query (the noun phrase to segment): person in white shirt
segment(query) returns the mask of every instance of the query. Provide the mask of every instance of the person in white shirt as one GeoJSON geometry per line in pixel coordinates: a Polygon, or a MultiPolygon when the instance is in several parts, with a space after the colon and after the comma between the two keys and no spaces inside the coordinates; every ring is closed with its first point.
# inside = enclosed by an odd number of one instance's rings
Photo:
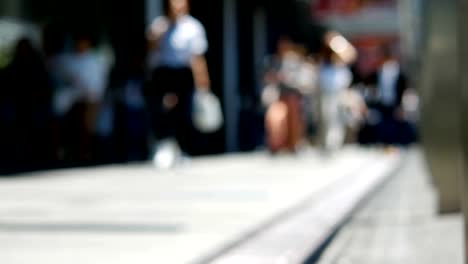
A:
{"type": "Polygon", "coordinates": [[[205,30],[201,23],[189,14],[189,0],[165,0],[165,15],[155,19],[148,29],[147,36],[150,48],[149,55],[149,67],[151,74],[151,84],[146,93],[152,115],[153,128],[156,138],[160,140],[171,138],[175,138],[184,152],[190,155],[197,151],[194,146],[196,131],[193,126],[191,118],[191,107],[194,88],[199,91],[209,91],[210,83],[206,60],[204,56],[208,48],[208,43],[205,30]]]}
{"type": "Polygon", "coordinates": [[[107,84],[107,76],[105,64],[93,51],[91,37],[86,34],[80,34],[76,37],[75,44],[75,51],[66,58],[64,65],[66,76],[70,86],[67,90],[68,101],[69,106],[63,109],[70,109],[66,111],[66,125],[70,131],[71,138],[69,139],[75,146],[71,158],[84,162],[88,162],[92,160],[92,143],[95,132],[97,116],[102,102],[107,84]]]}
{"type": "Polygon", "coordinates": [[[346,126],[342,111],[341,98],[350,86],[352,82],[352,73],[346,65],[340,61],[339,57],[327,46],[322,50],[322,61],[319,68],[319,75],[318,80],[321,97],[320,95],[321,115],[321,145],[325,151],[333,151],[339,149],[344,143],[346,132],[346,126]]]}

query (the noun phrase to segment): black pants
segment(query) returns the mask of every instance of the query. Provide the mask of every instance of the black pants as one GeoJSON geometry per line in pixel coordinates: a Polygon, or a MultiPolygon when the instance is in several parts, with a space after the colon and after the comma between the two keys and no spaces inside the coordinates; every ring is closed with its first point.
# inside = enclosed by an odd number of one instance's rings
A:
{"type": "Polygon", "coordinates": [[[381,121],[377,124],[366,124],[361,130],[359,134],[359,142],[363,144],[373,144],[396,145],[408,145],[416,141],[416,131],[412,124],[405,120],[401,120],[396,117],[395,114],[397,107],[393,106],[385,106],[379,104],[371,106],[381,114],[381,121]]]}
{"type": "Polygon", "coordinates": [[[146,92],[151,116],[152,130],[157,139],[174,138],[177,140],[182,150],[186,153],[192,155],[197,152],[194,145],[196,133],[191,121],[192,98],[194,87],[193,75],[190,68],[181,68],[159,67],[154,70],[149,87],[146,92]],[[168,109],[163,104],[164,97],[169,94],[173,94],[177,96],[178,102],[174,108],[168,109]]]}

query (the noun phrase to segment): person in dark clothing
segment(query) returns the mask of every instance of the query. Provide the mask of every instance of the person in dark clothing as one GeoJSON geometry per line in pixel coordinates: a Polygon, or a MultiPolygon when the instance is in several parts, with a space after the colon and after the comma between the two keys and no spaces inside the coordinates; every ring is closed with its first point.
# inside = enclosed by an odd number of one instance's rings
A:
{"type": "Polygon", "coordinates": [[[404,121],[402,106],[403,97],[408,87],[408,81],[407,77],[403,72],[398,61],[393,54],[391,48],[385,46],[382,50],[383,60],[379,70],[370,76],[370,82],[376,89],[372,92],[375,97],[373,109],[374,107],[380,115],[380,121],[375,128],[376,143],[387,145],[395,145],[404,143],[405,131],[403,131],[404,121]]]}
{"type": "Polygon", "coordinates": [[[23,38],[18,41],[14,53],[12,61],[4,70],[2,74],[2,82],[3,94],[1,102],[2,110],[2,135],[1,139],[7,148],[2,150],[2,155],[8,156],[6,160],[10,160],[10,164],[20,170],[28,170],[48,166],[53,159],[54,153],[51,135],[51,129],[52,111],[51,107],[52,87],[45,65],[40,54],[34,47],[30,40],[23,38]]]}
{"type": "Polygon", "coordinates": [[[14,91],[11,87],[9,83],[11,79],[8,73],[12,70],[8,68],[0,71],[1,96],[0,97],[0,127],[1,125],[0,134],[0,173],[9,173],[16,165],[17,159],[17,155],[15,147],[15,144],[17,140],[15,132],[15,128],[16,112],[14,91]]]}
{"type": "Polygon", "coordinates": [[[115,147],[117,148],[118,160],[125,161],[134,161],[145,160],[148,156],[148,117],[146,109],[146,105],[143,94],[143,90],[145,82],[144,56],[143,52],[135,52],[131,57],[129,62],[114,69],[111,74],[110,81],[110,95],[116,107],[115,112],[115,147]]]}

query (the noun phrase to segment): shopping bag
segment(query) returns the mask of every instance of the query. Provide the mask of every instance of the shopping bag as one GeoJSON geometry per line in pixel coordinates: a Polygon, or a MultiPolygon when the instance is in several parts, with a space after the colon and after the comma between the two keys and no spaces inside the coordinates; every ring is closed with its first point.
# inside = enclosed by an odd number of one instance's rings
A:
{"type": "Polygon", "coordinates": [[[219,130],[222,126],[224,121],[220,102],[218,98],[212,93],[208,91],[196,91],[193,97],[193,101],[192,118],[193,124],[196,129],[203,133],[213,133],[219,130]]]}

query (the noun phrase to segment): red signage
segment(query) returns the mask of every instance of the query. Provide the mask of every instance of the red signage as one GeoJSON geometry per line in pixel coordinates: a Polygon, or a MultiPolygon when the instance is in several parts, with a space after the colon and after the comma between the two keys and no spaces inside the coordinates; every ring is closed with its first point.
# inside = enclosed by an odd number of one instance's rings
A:
{"type": "Polygon", "coordinates": [[[359,11],[366,8],[381,8],[396,7],[396,0],[312,0],[312,13],[315,17],[319,17],[331,15],[350,15],[359,11]]]}
{"type": "Polygon", "coordinates": [[[359,37],[355,37],[349,40],[357,50],[359,55],[355,65],[358,75],[365,76],[377,70],[382,60],[382,53],[381,48],[385,46],[391,46],[397,51],[399,47],[400,40],[398,36],[361,36],[359,37]]]}

